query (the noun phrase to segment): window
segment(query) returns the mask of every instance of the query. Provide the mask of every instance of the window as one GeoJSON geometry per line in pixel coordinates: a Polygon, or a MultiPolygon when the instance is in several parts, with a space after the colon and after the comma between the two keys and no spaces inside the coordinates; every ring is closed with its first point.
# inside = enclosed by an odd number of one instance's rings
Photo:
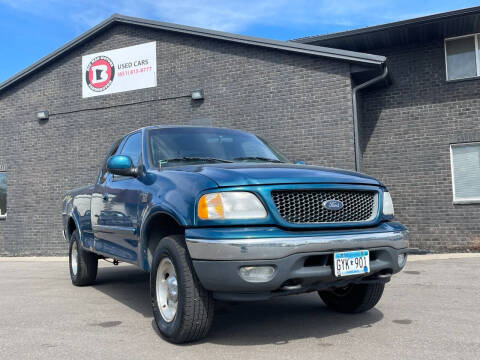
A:
{"type": "Polygon", "coordinates": [[[455,144],[451,145],[451,159],[454,203],[471,203],[480,202],[480,142],[476,143],[455,144]]]}
{"type": "Polygon", "coordinates": [[[110,148],[105,158],[98,178],[98,181],[101,185],[105,182],[107,174],[107,162],[110,157],[116,153],[123,139],[124,138],[117,140],[110,148]]]}
{"type": "Polygon", "coordinates": [[[476,34],[463,37],[453,38],[445,40],[445,52],[446,64],[447,80],[455,80],[476,77],[480,76],[479,41],[479,34],[476,34]]]}
{"type": "Polygon", "coordinates": [[[141,134],[142,133],[138,132],[129,137],[126,142],[121,152],[121,155],[126,155],[130,157],[131,158],[134,165],[137,166],[139,162],[141,154],[141,134]]]}
{"type": "MultiPolygon", "coordinates": [[[[125,155],[130,157],[134,166],[138,167],[140,163],[141,153],[142,153],[141,149],[142,133],[138,132],[131,135],[127,138],[120,151],[117,150],[116,154],[125,155]]],[[[113,181],[116,181],[128,179],[133,179],[128,176],[117,175],[113,175],[112,178],[113,181]]]]}
{"type": "Polygon", "coordinates": [[[150,159],[153,166],[160,167],[175,166],[189,164],[229,162],[268,162],[277,163],[289,161],[276,150],[255,135],[239,131],[226,129],[185,127],[186,128],[165,128],[149,130],[147,143],[150,151],[150,159]]]}
{"type": "Polygon", "coordinates": [[[0,172],[0,219],[5,219],[7,214],[7,174],[4,172],[0,172]]]}

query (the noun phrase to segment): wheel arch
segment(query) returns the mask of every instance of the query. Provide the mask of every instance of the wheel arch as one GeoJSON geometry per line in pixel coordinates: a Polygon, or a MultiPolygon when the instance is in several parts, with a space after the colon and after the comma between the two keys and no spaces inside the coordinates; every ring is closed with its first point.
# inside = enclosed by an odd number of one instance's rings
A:
{"type": "Polygon", "coordinates": [[[74,213],[71,213],[68,217],[67,223],[65,228],[66,232],[65,234],[67,242],[70,242],[71,237],[74,231],[77,230],[79,234],[79,238],[80,242],[82,242],[82,238],[81,229],[78,222],[77,218],[76,218],[74,213]]]}
{"type": "Polygon", "coordinates": [[[139,264],[142,269],[146,271],[150,271],[150,266],[152,259],[153,252],[162,238],[169,235],[185,235],[185,224],[180,221],[178,217],[170,212],[161,209],[157,209],[149,214],[142,225],[141,232],[141,238],[139,250],[139,264]]]}
{"type": "Polygon", "coordinates": [[[78,228],[76,223],[73,217],[71,215],[68,220],[66,232],[66,236],[68,241],[70,240],[71,236],[76,229],[78,228]]]}

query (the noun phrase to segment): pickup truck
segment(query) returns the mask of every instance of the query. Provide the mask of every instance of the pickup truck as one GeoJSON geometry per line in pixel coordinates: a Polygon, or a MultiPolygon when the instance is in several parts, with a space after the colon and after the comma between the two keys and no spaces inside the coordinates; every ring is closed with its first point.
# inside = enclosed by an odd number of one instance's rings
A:
{"type": "Polygon", "coordinates": [[[96,278],[99,259],[130,263],[149,273],[152,305],[155,321],[162,336],[172,343],[190,342],[205,337],[211,326],[214,313],[214,301],[248,301],[316,291],[325,304],[332,310],[345,313],[357,313],[369,310],[380,300],[386,283],[405,266],[408,250],[408,233],[405,227],[393,221],[394,211],[390,194],[381,182],[363,174],[290,162],[278,149],[261,138],[246,132],[221,128],[180,126],[150,126],[131,132],[113,144],[106,155],[94,185],[70,191],[63,200],[64,237],[69,243],[69,263],[71,279],[75,286],[91,285],[96,278]]]}

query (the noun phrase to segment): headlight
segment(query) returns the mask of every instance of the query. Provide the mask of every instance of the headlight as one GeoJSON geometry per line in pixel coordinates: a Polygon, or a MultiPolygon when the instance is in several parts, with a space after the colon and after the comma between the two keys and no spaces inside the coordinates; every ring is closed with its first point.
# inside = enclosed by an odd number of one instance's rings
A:
{"type": "Polygon", "coordinates": [[[234,219],[246,219],[265,218],[267,213],[262,203],[253,193],[247,192],[221,192],[217,193],[212,193],[204,195],[200,198],[198,205],[198,217],[203,220],[234,219]]]}
{"type": "Polygon", "coordinates": [[[386,190],[383,194],[383,214],[389,216],[393,216],[394,214],[394,209],[392,199],[390,193],[387,191],[386,190]]]}

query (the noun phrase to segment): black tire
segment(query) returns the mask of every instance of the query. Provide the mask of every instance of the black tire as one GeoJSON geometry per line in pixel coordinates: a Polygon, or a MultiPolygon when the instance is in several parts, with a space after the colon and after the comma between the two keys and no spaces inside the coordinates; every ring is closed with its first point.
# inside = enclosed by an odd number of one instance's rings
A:
{"type": "Polygon", "coordinates": [[[79,235],[77,229],[71,235],[69,251],[69,264],[70,274],[73,285],[78,286],[82,286],[91,285],[95,280],[97,275],[98,265],[98,257],[94,254],[82,248],[79,243],[79,235]],[[77,259],[77,263],[76,272],[74,271],[72,257],[75,253],[76,249],[77,259]]]}
{"type": "Polygon", "coordinates": [[[371,284],[351,284],[344,288],[318,292],[324,303],[332,310],[342,313],[361,313],[372,309],[379,301],[383,293],[385,284],[383,283],[373,283],[371,284]]]}
{"type": "Polygon", "coordinates": [[[154,317],[159,330],[162,336],[169,341],[173,343],[182,343],[194,341],[204,338],[209,332],[212,322],[214,314],[214,302],[211,293],[203,288],[198,279],[194,271],[192,263],[185,244],[184,237],[179,235],[172,235],[162,239],[154,252],[150,276],[150,283],[151,295],[154,317]],[[157,275],[162,259],[169,260],[174,267],[178,288],[177,292],[178,296],[176,313],[170,322],[166,321],[162,315],[159,308],[159,301],[157,298],[157,275]]]}

